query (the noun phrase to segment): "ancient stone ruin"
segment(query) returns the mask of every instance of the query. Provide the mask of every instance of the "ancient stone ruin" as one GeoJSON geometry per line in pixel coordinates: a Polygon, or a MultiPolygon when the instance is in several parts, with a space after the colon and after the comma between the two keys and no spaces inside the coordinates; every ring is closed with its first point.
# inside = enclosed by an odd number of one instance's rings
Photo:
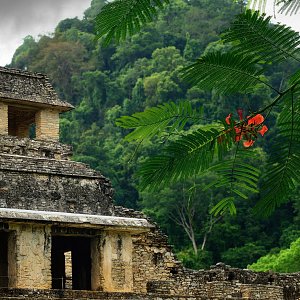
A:
{"type": "Polygon", "coordinates": [[[299,286],[300,274],[287,274],[257,273],[247,270],[238,270],[220,263],[208,270],[196,271],[185,269],[175,258],[165,236],[153,222],[140,213],[113,205],[113,191],[109,180],[84,164],[70,160],[72,154],[71,147],[59,143],[59,114],[72,109],[72,105],[60,100],[44,75],[12,69],[0,68],[0,299],[137,299],[187,299],[191,300],[198,299],[265,299],[275,300],[300,299],[299,286]]]}

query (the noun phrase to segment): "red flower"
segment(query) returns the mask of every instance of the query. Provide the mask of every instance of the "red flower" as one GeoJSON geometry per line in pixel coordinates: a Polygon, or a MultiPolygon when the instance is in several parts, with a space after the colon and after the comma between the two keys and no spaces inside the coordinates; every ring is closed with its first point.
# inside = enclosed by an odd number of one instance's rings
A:
{"type": "Polygon", "coordinates": [[[239,127],[236,126],[234,127],[236,135],[235,138],[235,140],[236,142],[241,140],[242,138],[243,132],[242,134],[242,129],[239,127]]]}
{"type": "MultiPolygon", "coordinates": [[[[255,140],[257,137],[257,133],[259,133],[263,136],[268,131],[268,127],[265,125],[261,126],[265,119],[264,118],[261,114],[258,114],[252,117],[247,116],[247,121],[241,122],[233,127],[235,134],[234,141],[237,142],[241,141],[244,137],[245,141],[243,143],[244,147],[250,147],[254,144],[255,140]]],[[[243,121],[243,110],[239,108],[238,110],[237,108],[237,113],[239,116],[240,121],[243,121]]],[[[231,113],[225,118],[225,122],[229,125],[232,123],[231,118],[232,114],[231,113]]],[[[231,132],[232,129],[227,130],[231,132]]],[[[236,124],[236,122],[232,122],[235,124],[236,124]]]]}
{"type": "Polygon", "coordinates": [[[254,140],[247,140],[249,141],[244,141],[243,143],[244,147],[250,147],[254,144],[254,140]]]}
{"type": "Polygon", "coordinates": [[[265,133],[266,132],[268,131],[268,127],[266,125],[262,125],[264,126],[258,131],[263,137],[265,133]]]}
{"type": "Polygon", "coordinates": [[[230,113],[225,119],[226,123],[229,125],[230,125],[230,121],[232,114],[230,113]]]}
{"type": "Polygon", "coordinates": [[[260,114],[258,114],[253,117],[249,119],[249,116],[248,119],[248,125],[251,125],[252,124],[256,126],[259,125],[264,122],[264,117],[260,114]]]}

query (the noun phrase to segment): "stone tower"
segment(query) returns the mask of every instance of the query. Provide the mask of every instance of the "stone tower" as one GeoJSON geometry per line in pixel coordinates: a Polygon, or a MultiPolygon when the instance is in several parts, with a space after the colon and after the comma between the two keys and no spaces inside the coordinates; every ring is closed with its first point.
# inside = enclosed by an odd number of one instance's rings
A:
{"type": "Polygon", "coordinates": [[[259,273],[231,268],[221,263],[206,271],[196,271],[185,269],[176,259],[167,241],[167,237],[161,233],[157,225],[140,213],[113,205],[113,192],[109,180],[84,164],[70,160],[72,154],[71,147],[59,143],[59,114],[74,108],[69,103],[60,100],[44,75],[0,67],[0,300],[15,299],[53,299],[158,300],[184,299],[195,300],[253,299],[275,300],[300,299],[300,274],[289,275],[266,273],[259,273]]]}

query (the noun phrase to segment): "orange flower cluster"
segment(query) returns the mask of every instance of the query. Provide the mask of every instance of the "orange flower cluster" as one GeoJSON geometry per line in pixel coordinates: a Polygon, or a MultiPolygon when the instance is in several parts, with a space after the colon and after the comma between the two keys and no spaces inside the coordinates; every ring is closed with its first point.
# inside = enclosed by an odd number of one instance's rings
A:
{"type": "MultiPolygon", "coordinates": [[[[244,137],[245,141],[243,143],[244,147],[249,147],[253,145],[257,136],[258,133],[264,136],[264,134],[268,131],[268,127],[264,124],[263,126],[264,118],[261,114],[258,114],[253,117],[247,117],[247,122],[241,122],[242,123],[234,126],[235,134],[235,140],[236,142],[241,141],[244,137]]],[[[229,125],[231,124],[231,119],[232,115],[231,113],[225,118],[225,122],[229,125]]],[[[241,121],[243,120],[243,113],[242,109],[238,109],[237,112],[241,121]]],[[[236,123],[235,121],[234,124],[236,123]]]]}

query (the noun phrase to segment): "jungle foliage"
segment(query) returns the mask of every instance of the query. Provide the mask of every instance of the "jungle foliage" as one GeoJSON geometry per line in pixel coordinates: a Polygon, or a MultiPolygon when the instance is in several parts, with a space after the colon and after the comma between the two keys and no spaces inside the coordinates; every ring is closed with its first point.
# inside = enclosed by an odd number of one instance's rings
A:
{"type": "MultiPolygon", "coordinates": [[[[117,204],[143,210],[157,221],[168,234],[179,256],[189,267],[202,268],[221,260],[236,267],[245,267],[275,248],[286,248],[298,237],[286,238],[291,227],[296,233],[299,228],[299,200],[296,180],[287,180],[280,188],[290,189],[292,183],[296,191],[277,201],[287,203],[267,219],[261,220],[252,211],[256,203],[263,203],[258,180],[261,173],[274,174],[273,185],[282,168],[288,170],[291,176],[298,176],[296,168],[298,135],[289,136],[291,123],[293,133],[297,133],[297,115],[291,119],[291,110],[297,111],[298,54],[292,42],[298,43],[297,36],[286,28],[269,25],[269,19],[250,13],[241,16],[241,7],[229,0],[208,1],[202,0],[175,0],[166,5],[167,1],[154,1],[157,5],[156,11],[141,12],[140,22],[134,24],[134,28],[127,27],[129,33],[140,32],[117,44],[103,45],[113,38],[120,39],[125,37],[124,30],[116,28],[108,36],[96,41],[94,19],[105,4],[105,0],[93,0],[83,19],[67,19],[60,22],[52,36],[43,36],[37,41],[28,36],[14,54],[11,66],[46,73],[51,79],[60,97],[76,105],[76,109],[61,118],[61,141],[74,145],[74,159],[87,163],[111,179],[116,191],[115,200],[117,204]],[[247,115],[253,116],[264,113],[269,132],[255,141],[256,147],[247,152],[239,142],[238,151],[230,149],[237,146],[234,128],[239,124],[248,125],[247,115]],[[257,21],[261,23],[257,33],[274,33],[273,39],[282,50],[280,54],[263,43],[254,43],[261,48],[245,52],[239,40],[245,36],[233,27],[257,21]],[[224,80],[218,90],[206,90],[201,78],[206,78],[215,87],[214,81],[224,80]],[[245,118],[234,123],[235,111],[242,107],[245,118]],[[228,27],[236,14],[238,19],[220,41],[219,34],[228,27]],[[282,159],[275,172],[270,167],[277,153],[282,159]],[[233,59],[232,40],[239,48],[238,60],[233,59]],[[209,71],[208,65],[223,69],[223,73],[209,71]],[[219,214],[226,209],[239,213],[234,217],[229,214],[219,214]],[[186,154],[192,152],[192,159],[187,162],[186,154]],[[229,96],[219,92],[238,92],[229,96]],[[206,72],[200,79],[196,75],[200,72],[206,72]],[[146,189],[150,181],[154,183],[151,189],[146,189]],[[290,41],[289,48],[285,47],[284,41],[290,41]],[[122,128],[114,126],[117,119],[122,128]],[[229,72],[230,68],[236,72],[234,76],[229,72]],[[139,169],[141,162],[147,167],[139,169]],[[173,172],[171,177],[164,170],[173,172]],[[229,90],[226,81],[232,83],[229,90]],[[166,7],[158,13],[160,6],[166,7]],[[242,94],[247,87],[248,94],[242,94]],[[276,59],[280,64],[272,64],[276,59]],[[214,206],[214,214],[209,213],[214,206]],[[158,170],[153,177],[154,168],[158,170]],[[231,113],[231,118],[224,120],[231,113]]],[[[270,178],[262,181],[267,183],[270,178]]]]}

